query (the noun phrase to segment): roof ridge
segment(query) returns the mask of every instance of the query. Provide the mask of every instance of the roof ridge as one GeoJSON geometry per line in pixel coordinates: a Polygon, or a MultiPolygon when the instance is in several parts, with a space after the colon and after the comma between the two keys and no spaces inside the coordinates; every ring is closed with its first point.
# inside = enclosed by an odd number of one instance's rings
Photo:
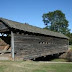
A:
{"type": "MultiPolygon", "coordinates": [[[[10,21],[18,23],[20,23],[22,22],[16,22],[18,21],[11,20],[4,18],[0,17],[0,19],[4,19],[10,21]]],[[[22,23],[22,24],[23,24],[24,23],[22,23]]]]}
{"type": "Polygon", "coordinates": [[[26,23],[22,23],[11,20],[6,19],[4,18],[0,18],[0,20],[1,20],[9,26],[9,27],[14,28],[21,30],[27,31],[30,32],[38,33],[46,35],[55,36],[56,37],[67,38],[68,40],[68,37],[61,33],[56,32],[48,30],[38,27],[30,25],[26,23]]]}

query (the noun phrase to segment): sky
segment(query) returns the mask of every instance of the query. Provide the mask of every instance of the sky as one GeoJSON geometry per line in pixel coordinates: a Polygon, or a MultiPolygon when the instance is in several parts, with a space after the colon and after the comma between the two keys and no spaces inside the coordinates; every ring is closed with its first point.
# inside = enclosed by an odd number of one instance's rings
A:
{"type": "Polygon", "coordinates": [[[72,32],[72,0],[0,0],[0,17],[1,17],[12,20],[17,21],[23,23],[28,23],[28,24],[42,28],[45,27],[45,26],[42,20],[42,15],[45,13],[52,12],[50,11],[60,10],[65,14],[66,18],[69,22],[69,29],[71,29],[71,34],[72,32]]]}

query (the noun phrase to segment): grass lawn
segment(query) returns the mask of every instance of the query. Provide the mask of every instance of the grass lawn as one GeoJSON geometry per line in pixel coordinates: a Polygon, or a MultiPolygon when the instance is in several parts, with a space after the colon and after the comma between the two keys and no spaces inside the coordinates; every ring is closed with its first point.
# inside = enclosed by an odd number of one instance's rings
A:
{"type": "Polygon", "coordinates": [[[15,62],[11,61],[0,61],[0,72],[72,72],[72,63],[52,63],[44,62],[40,62],[26,61],[13,61],[15,62]]]}
{"type": "Polygon", "coordinates": [[[65,59],[55,59],[51,60],[51,62],[67,62],[67,60],[65,59]]]}

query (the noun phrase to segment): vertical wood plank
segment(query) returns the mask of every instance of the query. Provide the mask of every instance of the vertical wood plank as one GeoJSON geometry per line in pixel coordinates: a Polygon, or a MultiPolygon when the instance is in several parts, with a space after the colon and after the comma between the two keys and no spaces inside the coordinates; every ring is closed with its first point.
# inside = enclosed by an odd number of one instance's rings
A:
{"type": "Polygon", "coordinates": [[[11,51],[13,62],[14,60],[14,35],[12,31],[11,32],[11,51]]]}

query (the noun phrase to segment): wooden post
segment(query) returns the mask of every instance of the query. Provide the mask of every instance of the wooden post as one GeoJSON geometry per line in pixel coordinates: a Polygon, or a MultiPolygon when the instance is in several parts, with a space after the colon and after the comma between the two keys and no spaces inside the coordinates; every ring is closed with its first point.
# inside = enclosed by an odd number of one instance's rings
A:
{"type": "Polygon", "coordinates": [[[11,51],[13,62],[14,60],[14,35],[12,31],[11,32],[11,51]]]}

